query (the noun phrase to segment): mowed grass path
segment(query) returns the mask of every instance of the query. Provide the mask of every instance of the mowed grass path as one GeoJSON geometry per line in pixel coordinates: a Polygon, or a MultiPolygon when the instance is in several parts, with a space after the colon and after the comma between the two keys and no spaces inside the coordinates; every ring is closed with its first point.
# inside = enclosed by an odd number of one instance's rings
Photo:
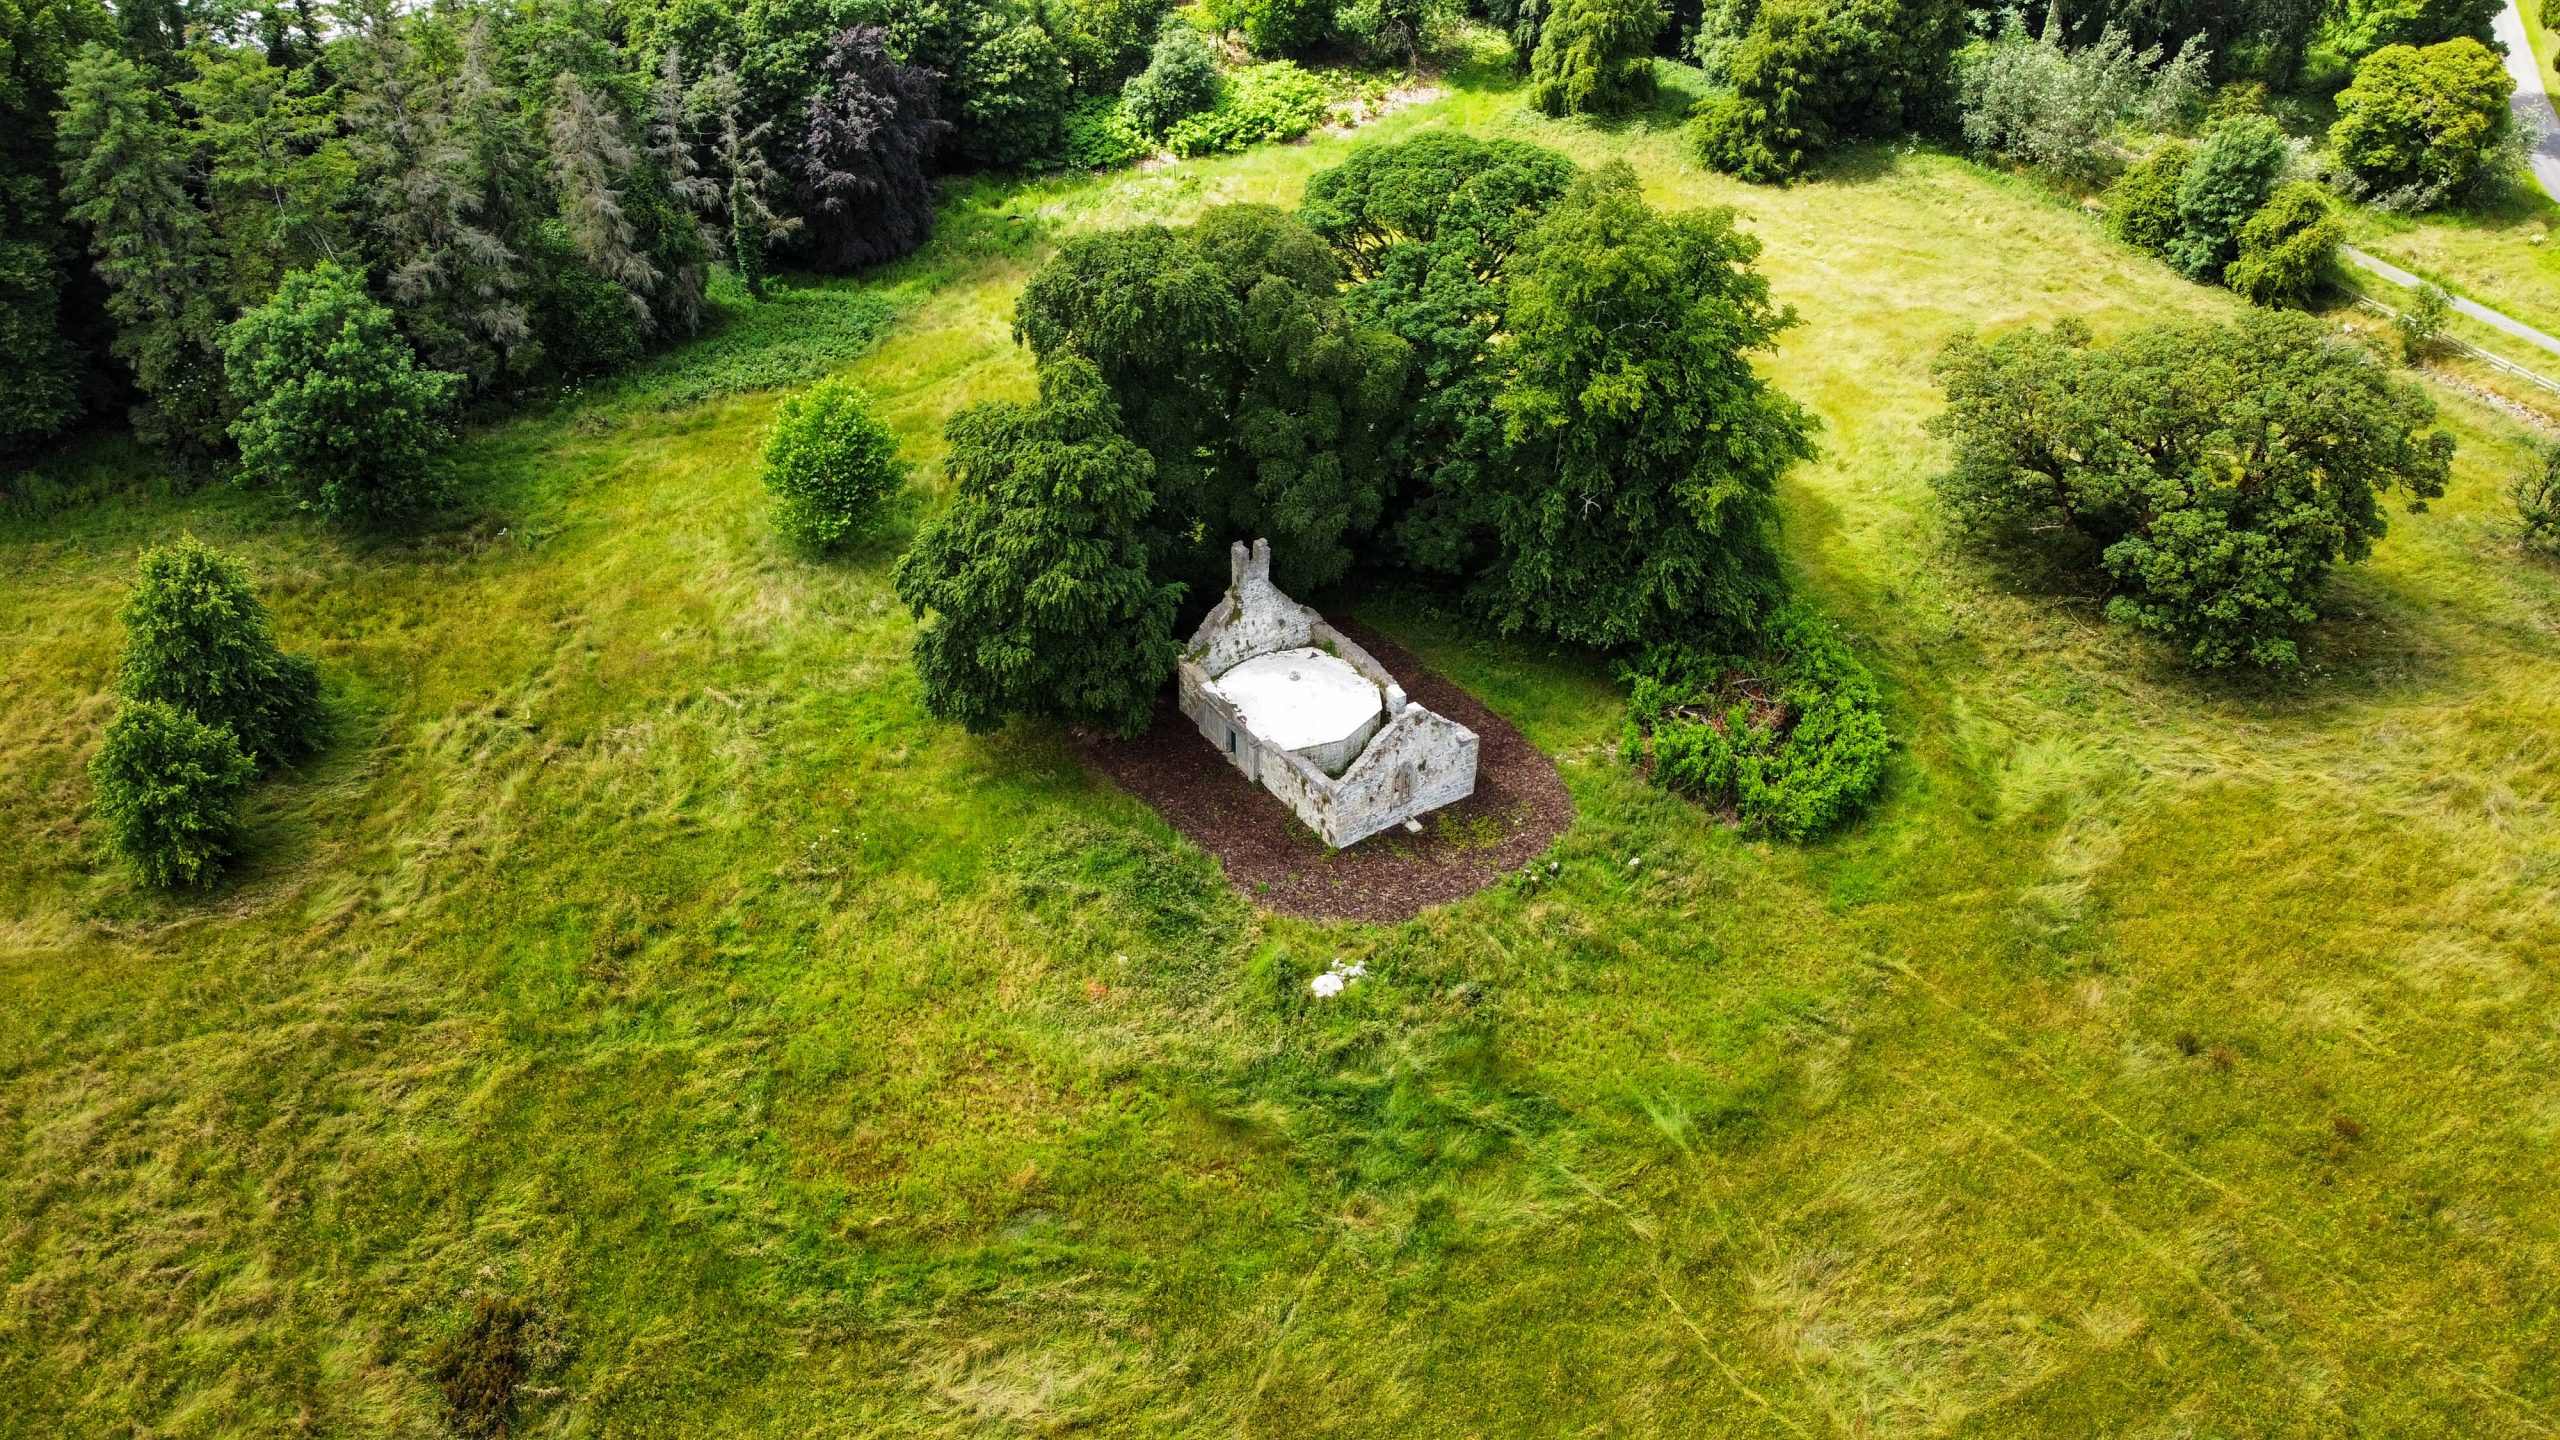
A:
{"type": "MultiPolygon", "coordinates": [[[[1379,133],[1455,124],[1635,162],[1660,204],[1737,203],[1803,320],[1770,370],[1825,418],[1824,457],[1789,480],[1790,555],[1888,682],[1906,749],[1868,822],[1811,848],[1750,844],[1616,767],[1617,698],[1594,662],[1492,638],[1412,598],[1346,601],[1465,681],[1559,758],[1582,812],[1546,883],[1504,888],[1398,928],[1322,927],[1259,918],[1144,809],[1087,778],[1051,731],[971,738],[923,716],[886,577],[897,541],[821,566],[776,548],[752,465],[771,395],[662,411],[606,400],[484,430],[464,449],[479,518],[414,543],[349,545],[236,493],[112,500],[0,533],[0,1437],[444,1434],[431,1360],[488,1293],[534,1307],[523,1435],[2533,1435],[2560,1429],[2560,1052],[2553,970],[2560,580],[2505,538],[2497,489],[2525,451],[2511,421],[2445,394],[2465,447],[2454,489],[2339,584],[2304,680],[2277,691],[2194,681],[2074,596],[2022,592],[1948,544],[1927,503],[1931,353],[1952,330],[2085,315],[2102,329],[2228,310],[2031,189],[1937,155],[1879,152],[1823,183],[1758,191],[1697,172],[1668,128],[1552,126],[1486,85],[1394,117],[1379,133]],[[291,646],[320,655],[343,733],[312,769],[259,790],[249,864],[209,900],[138,896],[93,846],[80,770],[107,714],[119,598],[138,549],[187,529],[251,557],[291,646]],[[1371,978],[1320,1007],[1302,982],[1331,959],[1366,959],[1371,978]]],[[[1350,142],[1334,138],[1206,165],[957,196],[935,248],[877,282],[903,305],[898,330],[854,367],[927,469],[950,410],[1030,383],[1006,332],[1013,292],[1056,233],[1245,198],[1285,204],[1350,142]]]]}

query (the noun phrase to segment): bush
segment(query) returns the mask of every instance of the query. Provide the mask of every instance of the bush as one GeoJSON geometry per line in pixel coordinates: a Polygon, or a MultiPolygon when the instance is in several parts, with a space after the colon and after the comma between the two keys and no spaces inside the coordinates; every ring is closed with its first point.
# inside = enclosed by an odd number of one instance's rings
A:
{"type": "Polygon", "coordinates": [[[1117,96],[1095,96],[1081,101],[1070,113],[1064,126],[1063,161],[1070,167],[1091,170],[1114,169],[1155,152],[1155,142],[1130,118],[1123,100],[1117,96]]]}
{"type": "Polygon", "coordinates": [[[1175,154],[1187,157],[1243,150],[1255,144],[1292,141],[1329,119],[1328,87],[1324,79],[1285,60],[1242,68],[1229,76],[1224,98],[1214,108],[1179,119],[1167,133],[1166,144],[1175,154]]]}
{"type": "Polygon", "coordinates": [[[1819,834],[1844,820],[1875,793],[1892,745],[1873,678],[1832,629],[1800,607],[1790,606],[1773,618],[1768,647],[1756,657],[1744,658],[1666,649],[1650,652],[1629,672],[1632,688],[1622,756],[1647,768],[1665,788],[1729,810],[1748,830],[1792,841],[1819,834]]]}
{"type": "Polygon", "coordinates": [[[281,652],[271,635],[267,612],[236,565],[190,536],[142,556],[137,586],[120,614],[128,638],[119,669],[119,692],[130,701],[171,705],[205,723],[223,728],[260,768],[290,763],[310,753],[326,735],[316,668],[307,660],[281,652]]]}
{"type": "Polygon", "coordinates": [[[1622,114],[1652,100],[1655,90],[1652,45],[1668,19],[1662,0],[1557,0],[1547,11],[1530,69],[1529,103],[1550,115],[1622,114]]]}
{"type": "Polygon", "coordinates": [[[2209,131],[2179,176],[2177,192],[2178,229],[2165,248],[2165,257],[2191,279],[2216,282],[2237,253],[2239,229],[2266,205],[2291,161],[2292,152],[2275,120],[2262,116],[2248,116],[2223,122],[2209,131]]]}
{"type": "Polygon", "coordinates": [[[439,497],[432,464],[448,438],[447,418],[464,380],[453,373],[419,369],[390,311],[366,296],[360,277],[329,262],[287,275],[271,299],[233,324],[225,334],[227,370],[241,412],[228,431],[239,445],[243,477],[277,484],[332,522],[377,522],[422,511],[439,497]]]}
{"type": "Polygon", "coordinates": [[[1456,0],[1344,0],[1336,12],[1336,25],[1342,35],[1370,57],[1415,66],[1426,43],[1466,12],[1456,0]]]}
{"type": "Polygon", "coordinates": [[[2319,592],[2335,563],[2362,560],[2386,528],[2380,497],[2395,488],[2421,500],[2443,494],[2454,446],[2422,388],[2394,377],[2359,346],[2297,311],[2255,311],[2233,326],[2189,324],[2152,326],[2100,348],[2080,325],[1951,342],[1937,366],[1950,400],[1936,427],[1954,442],[1956,461],[1936,487],[1959,527],[2000,545],[2042,551],[2052,562],[2101,573],[2113,589],[2108,616],[2169,638],[2200,669],[2245,664],[2280,671],[2298,663],[2293,629],[2316,618],[2319,592]]]}
{"type": "Polygon", "coordinates": [[[1825,151],[1850,140],[1892,136],[1938,123],[1951,95],[1953,58],[1966,33],[1962,0],[1768,0],[1723,58],[1732,92],[1703,100],[1695,113],[1693,139],[1705,164],[1747,180],[1766,184],[1791,179],[1825,151]]]}
{"type": "Polygon", "coordinates": [[[2163,257],[2179,233],[2178,198],[2180,184],[2194,151],[2184,143],[2170,142],[2126,171],[2108,193],[2108,225],[2118,238],[2163,257]]]}
{"type": "Polygon", "coordinates": [[[582,259],[566,227],[554,218],[533,227],[527,247],[531,283],[525,317],[534,343],[530,348],[535,378],[556,382],[572,381],[620,370],[635,362],[647,348],[640,320],[624,289],[593,271],[582,259]]]}
{"type": "Polygon", "coordinates": [[[980,11],[953,85],[958,111],[957,139],[966,159],[978,166],[1001,169],[1028,169],[1051,163],[1058,159],[1074,86],[1066,59],[1050,36],[1028,14],[1011,14],[992,8],[980,11]]]}
{"type": "Polygon", "coordinates": [[[1121,99],[1130,120],[1148,136],[1161,136],[1181,118],[1212,108],[1219,99],[1222,82],[1216,59],[1206,38],[1187,24],[1174,23],[1166,25],[1154,44],[1146,70],[1126,82],[1121,99]]]}
{"type": "Polygon", "coordinates": [[[2411,199],[2392,208],[2427,209],[2465,190],[2492,170],[2513,119],[2509,104],[2514,85],[2497,56],[2475,40],[2463,38],[2421,49],[2396,44],[2376,51],[2357,68],[2355,81],[2337,96],[2339,116],[2328,136],[2337,164],[2346,175],[2346,188],[2359,197],[2405,191],[2411,199]]]}
{"type": "Polygon", "coordinates": [[[2301,305],[2330,277],[2345,233],[2319,186],[2296,181],[2279,189],[2266,205],[2242,227],[2237,237],[2238,253],[2223,275],[2228,287],[2255,305],[2301,305]]]}
{"type": "Polygon", "coordinates": [[[848,381],[830,378],[783,402],[763,451],[763,480],[778,499],[777,526],[791,541],[822,551],[874,524],[885,499],[904,481],[905,471],[888,427],[868,412],[863,394],[848,381]]]}
{"type": "Polygon", "coordinates": [[[2534,465],[2509,484],[2508,496],[2520,522],[2522,542],[2529,548],[2546,553],[2560,551],[2560,444],[2545,442],[2537,445],[2534,465]]]}
{"type": "Polygon", "coordinates": [[[2418,287],[2407,309],[2395,316],[2394,321],[2404,363],[2415,367],[2436,347],[2452,311],[2451,296],[2444,288],[2432,282],[2425,282],[2418,287]]]}
{"type": "Polygon", "coordinates": [[[1149,34],[1157,29],[1168,8],[1163,0],[1040,0],[1040,19],[1066,58],[1078,89],[1089,94],[1099,92],[1130,75],[1147,61],[1149,34]]]}
{"type": "Polygon", "coordinates": [[[1206,11],[1212,23],[1220,30],[1240,32],[1255,54],[1272,57],[1293,55],[1311,48],[1323,40],[1332,23],[1332,0],[1208,0],[1206,11]]]}
{"type": "Polygon", "coordinates": [[[99,812],[106,822],[111,843],[154,887],[194,886],[209,882],[237,847],[240,799],[254,778],[257,767],[228,730],[206,724],[172,704],[135,699],[121,705],[90,768],[99,812]]]}

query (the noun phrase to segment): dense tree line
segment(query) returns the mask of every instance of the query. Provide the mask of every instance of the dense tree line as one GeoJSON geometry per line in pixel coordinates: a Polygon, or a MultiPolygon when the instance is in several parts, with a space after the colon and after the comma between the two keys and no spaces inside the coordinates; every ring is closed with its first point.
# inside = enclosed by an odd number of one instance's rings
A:
{"type": "Polygon", "coordinates": [[[1038,160],[1077,73],[1114,88],[1139,55],[1162,5],[1058,5],[1042,11],[1057,29],[958,8],[946,30],[848,25],[835,7],[602,6],[579,0],[477,0],[416,10],[368,0],[329,9],[238,10],[193,0],[108,11],[93,0],[10,0],[0,41],[0,447],[23,450],[123,395],[144,437],[194,455],[227,451],[243,413],[259,402],[253,377],[234,372],[229,331],[306,271],[334,290],[353,283],[392,323],[366,326],[364,368],[454,376],[453,399],[545,386],[615,367],[702,324],[708,267],[729,264],[754,285],[771,258],[824,269],[862,264],[909,251],[931,231],[928,180],[939,164],[1038,160]]]}

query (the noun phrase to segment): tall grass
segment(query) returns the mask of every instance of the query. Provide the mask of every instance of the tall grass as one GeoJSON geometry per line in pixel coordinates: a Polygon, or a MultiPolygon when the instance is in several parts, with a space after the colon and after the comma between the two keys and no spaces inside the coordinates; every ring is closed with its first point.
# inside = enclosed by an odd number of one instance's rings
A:
{"type": "MultiPolygon", "coordinates": [[[[1804,849],[1750,843],[1615,766],[1616,698],[1587,659],[1499,641],[1418,597],[1377,597],[1364,611],[1558,754],[1581,816],[1544,873],[1394,928],[1262,918],[1144,808],[1092,780],[1049,731],[970,738],[923,715],[880,550],[817,567],[778,545],[750,466],[769,391],[668,408],[600,399],[487,428],[465,450],[474,519],[401,544],[346,544],[237,492],[121,493],[0,528],[0,1435],[447,1434],[451,1376],[518,1376],[512,1433],[569,1435],[2538,1434],[2560,1403],[2550,1298],[2560,1214],[2552,1185],[2560,591],[2499,528],[2497,488],[2526,438],[2499,414],[2444,397],[2465,446],[2452,492],[2341,582],[2304,681],[2272,691],[2204,686],[2074,596],[2023,593],[1947,542],[1927,505],[1929,356],[1952,330],[2088,314],[2102,329],[2226,308],[2029,190],[1936,155],[1876,151],[1825,181],[1752,191],[1695,170],[1665,113],[1608,129],[1539,121],[1482,79],[1381,127],[1466,126],[1633,160],[1662,204],[1740,204],[1780,296],[1804,311],[1771,373],[1826,418],[1825,453],[1786,486],[1791,563],[1879,672],[1906,746],[1866,822],[1804,849]],[[290,649],[322,658],[341,737],[329,754],[258,792],[247,866],[207,902],[148,897],[98,853],[80,771],[106,715],[118,600],[137,551],[185,528],[250,558],[290,649]],[[1342,1000],[1313,1002],[1303,980],[1338,959],[1368,966],[1342,1000]]],[[[1238,198],[1285,202],[1347,143],[1334,138],[1162,171],[956,193],[937,247],[877,281],[897,325],[844,363],[925,461],[947,413],[1028,383],[1006,330],[1011,293],[1056,234],[1238,198]]]]}

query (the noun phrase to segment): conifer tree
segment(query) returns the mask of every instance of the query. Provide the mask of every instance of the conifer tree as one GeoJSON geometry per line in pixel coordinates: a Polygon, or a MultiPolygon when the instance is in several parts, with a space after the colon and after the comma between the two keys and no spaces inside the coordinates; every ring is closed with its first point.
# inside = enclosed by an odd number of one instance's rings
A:
{"type": "MultiPolygon", "coordinates": [[[[702,224],[700,217],[717,210],[722,196],[720,183],[700,171],[686,129],[686,98],[681,52],[671,45],[663,56],[651,90],[647,151],[681,217],[692,224],[697,240],[689,249],[716,256],[724,247],[719,237],[702,224]]],[[[686,259],[674,267],[662,303],[683,332],[697,329],[706,301],[704,264],[698,259],[686,259]]]]}
{"type": "Polygon", "coordinates": [[[193,448],[219,446],[227,416],[219,340],[222,318],[210,265],[213,247],[204,216],[187,189],[188,155],[184,139],[145,75],[132,61],[94,42],[84,48],[67,76],[57,141],[70,217],[88,229],[96,272],[109,289],[108,308],[118,328],[111,350],[129,366],[145,401],[134,417],[145,440],[193,448]]]}
{"type": "Polygon", "coordinates": [[[351,247],[343,212],[354,190],[355,162],[341,138],[335,93],[314,90],[311,70],[287,72],[250,50],[220,46],[195,52],[196,78],[176,88],[195,118],[194,136],[205,155],[212,228],[221,256],[228,307],[243,307],[261,302],[286,270],[343,256],[351,247]]]}
{"type": "Polygon", "coordinates": [[[621,120],[574,72],[562,71],[554,81],[547,131],[552,172],[559,200],[559,215],[582,258],[594,273],[621,288],[644,330],[655,325],[648,299],[663,277],[640,247],[638,232],[625,208],[624,195],[637,157],[623,132],[621,120]]]}
{"type": "Polygon", "coordinates": [[[695,87],[690,102],[695,111],[706,115],[715,126],[714,149],[725,183],[717,187],[718,204],[725,208],[729,225],[722,245],[754,299],[763,300],[768,247],[801,227],[800,218],[779,215],[768,201],[777,176],[764,151],[771,126],[768,121],[742,131],[743,85],[724,59],[695,87]]]}
{"type": "Polygon", "coordinates": [[[0,454],[49,436],[78,415],[84,358],[66,331],[63,298],[80,249],[65,219],[56,170],[54,112],[60,103],[60,90],[80,43],[110,34],[111,22],[96,0],[0,0],[0,142],[0,454]]]}

